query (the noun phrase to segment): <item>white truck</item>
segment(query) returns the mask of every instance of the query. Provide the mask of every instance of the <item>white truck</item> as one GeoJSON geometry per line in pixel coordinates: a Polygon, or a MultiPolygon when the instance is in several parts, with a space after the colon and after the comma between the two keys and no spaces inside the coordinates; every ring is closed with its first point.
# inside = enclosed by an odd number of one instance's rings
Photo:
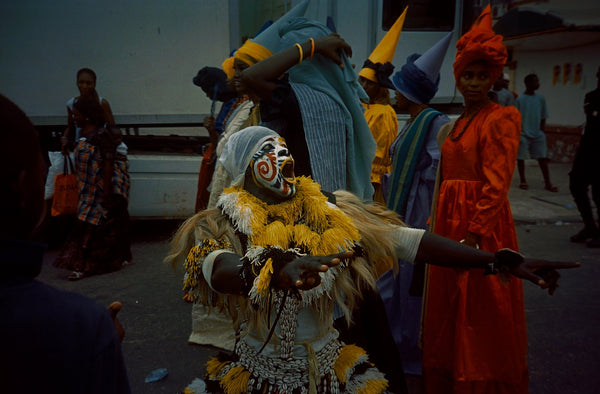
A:
{"type": "MultiPolygon", "coordinates": [[[[52,145],[52,137],[62,133],[66,124],[66,100],[78,94],[74,76],[81,67],[93,68],[98,76],[97,91],[111,103],[117,125],[126,133],[125,139],[130,148],[131,176],[132,180],[130,210],[132,217],[183,218],[193,213],[202,145],[207,142],[207,133],[201,121],[209,111],[211,102],[200,89],[192,84],[193,75],[204,66],[220,66],[223,60],[249,36],[253,35],[266,20],[275,19],[297,4],[299,0],[65,0],[54,2],[40,0],[0,1],[0,92],[18,104],[52,145]]],[[[325,22],[330,16],[338,31],[353,48],[353,63],[359,68],[407,4],[409,9],[394,60],[397,69],[414,52],[422,53],[450,31],[454,31],[453,40],[442,67],[440,89],[431,104],[451,114],[460,108],[462,99],[455,88],[452,70],[456,41],[488,2],[475,0],[312,0],[306,13],[307,17],[325,22]]],[[[511,4],[524,1],[492,0],[494,11],[506,12],[511,4]]]]}

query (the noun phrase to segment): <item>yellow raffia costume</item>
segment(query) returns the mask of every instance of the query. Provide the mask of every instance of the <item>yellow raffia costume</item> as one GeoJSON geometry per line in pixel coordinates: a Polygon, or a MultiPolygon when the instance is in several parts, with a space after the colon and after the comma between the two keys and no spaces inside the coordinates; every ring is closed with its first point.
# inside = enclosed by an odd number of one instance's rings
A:
{"type": "Polygon", "coordinates": [[[227,188],[219,199],[218,209],[201,212],[184,223],[173,241],[173,254],[166,258],[174,263],[186,253],[184,288],[187,301],[203,303],[208,306],[227,309],[234,318],[240,333],[233,358],[222,354],[206,362],[207,389],[229,393],[259,393],[280,392],[319,393],[338,392],[381,393],[389,386],[386,379],[369,361],[366,352],[358,346],[345,344],[338,340],[338,333],[333,327],[334,303],[338,304],[349,323],[352,309],[361,296],[361,289],[374,288],[377,275],[394,266],[397,248],[387,235],[392,226],[403,225],[394,214],[376,205],[365,204],[352,194],[341,191],[335,194],[337,204],[333,205],[310,178],[299,177],[295,196],[278,204],[267,204],[240,187],[227,188]],[[274,289],[270,279],[283,259],[307,255],[327,255],[353,249],[356,256],[321,274],[321,285],[308,291],[274,289]],[[202,263],[209,252],[225,249],[244,257],[242,271],[251,276],[249,292],[242,295],[225,295],[214,292],[202,276],[202,263]]]}

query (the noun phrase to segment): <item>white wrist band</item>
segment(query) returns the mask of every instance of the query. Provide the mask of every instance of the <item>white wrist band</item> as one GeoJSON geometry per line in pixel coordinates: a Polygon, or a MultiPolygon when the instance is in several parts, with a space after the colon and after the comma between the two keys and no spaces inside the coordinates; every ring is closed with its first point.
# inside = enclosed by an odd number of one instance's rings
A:
{"type": "Polygon", "coordinates": [[[231,251],[224,250],[216,250],[208,254],[204,259],[202,263],[202,273],[207,283],[212,290],[218,293],[218,291],[213,288],[212,283],[212,275],[214,264],[216,257],[222,253],[230,252],[231,251]]]}

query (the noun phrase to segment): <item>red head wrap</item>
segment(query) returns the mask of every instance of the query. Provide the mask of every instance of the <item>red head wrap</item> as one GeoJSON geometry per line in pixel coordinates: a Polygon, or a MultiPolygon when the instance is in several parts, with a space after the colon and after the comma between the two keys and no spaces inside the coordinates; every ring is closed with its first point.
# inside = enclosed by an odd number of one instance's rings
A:
{"type": "Polygon", "coordinates": [[[502,43],[503,37],[494,33],[492,29],[491,9],[489,3],[469,31],[460,38],[456,44],[457,50],[455,61],[453,65],[455,80],[458,81],[465,67],[470,64],[476,61],[486,61],[490,66],[490,80],[496,81],[502,73],[505,64],[508,56],[506,48],[502,43]]]}

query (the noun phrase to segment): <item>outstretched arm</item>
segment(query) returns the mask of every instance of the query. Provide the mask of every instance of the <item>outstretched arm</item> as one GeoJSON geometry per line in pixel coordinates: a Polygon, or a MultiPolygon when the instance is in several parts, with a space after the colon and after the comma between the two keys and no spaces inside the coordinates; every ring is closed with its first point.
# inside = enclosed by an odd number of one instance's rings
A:
{"type": "Polygon", "coordinates": [[[580,263],[564,262],[555,262],[534,258],[526,258],[518,253],[509,249],[502,249],[494,254],[470,247],[429,232],[425,232],[422,238],[414,262],[423,263],[452,268],[462,268],[466,269],[475,268],[486,269],[490,271],[499,270],[506,271],[517,277],[528,280],[544,289],[548,289],[551,295],[558,286],[559,273],[555,270],[559,269],[580,267],[580,263]]]}
{"type": "MultiPolygon", "coordinates": [[[[271,56],[265,60],[261,61],[242,71],[241,78],[246,90],[256,95],[262,100],[268,100],[276,86],[276,80],[289,69],[300,62],[300,49],[295,45],[287,49],[271,56]]],[[[351,48],[338,34],[334,33],[327,36],[314,39],[314,52],[329,58],[341,67],[343,67],[342,59],[338,50],[344,51],[350,57],[352,53],[351,48]]],[[[303,60],[309,59],[312,49],[312,44],[310,40],[299,44],[302,48],[303,60]]]]}
{"type": "MultiPolygon", "coordinates": [[[[319,285],[321,280],[319,273],[325,272],[331,267],[338,265],[341,260],[348,258],[352,256],[352,252],[346,252],[327,256],[305,256],[297,258],[284,265],[281,269],[275,272],[272,280],[275,287],[282,289],[296,288],[300,290],[308,290],[319,285]]],[[[244,285],[240,272],[242,267],[241,256],[228,252],[224,252],[218,254],[212,263],[212,269],[203,270],[205,278],[210,284],[211,288],[220,293],[227,294],[243,294],[244,285]]]]}

